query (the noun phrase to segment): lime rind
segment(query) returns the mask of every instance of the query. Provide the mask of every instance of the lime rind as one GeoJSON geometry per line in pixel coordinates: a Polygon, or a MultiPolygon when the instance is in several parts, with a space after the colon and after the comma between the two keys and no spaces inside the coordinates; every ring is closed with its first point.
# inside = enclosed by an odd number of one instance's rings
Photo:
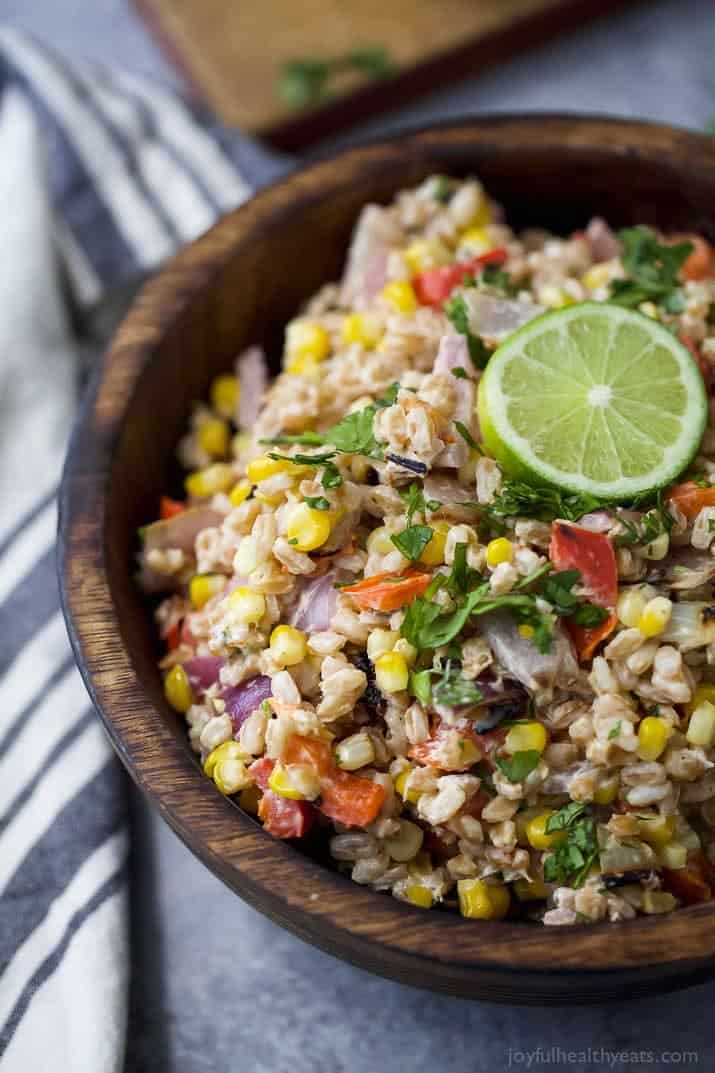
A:
{"type": "Polygon", "coordinates": [[[494,353],[480,382],[478,409],[483,442],[511,476],[576,492],[586,492],[603,499],[626,500],[668,485],[687,468],[698,450],[707,422],[708,402],[701,374],[689,351],[664,326],[638,312],[606,303],[585,302],[539,316],[509,336],[494,353]]]}

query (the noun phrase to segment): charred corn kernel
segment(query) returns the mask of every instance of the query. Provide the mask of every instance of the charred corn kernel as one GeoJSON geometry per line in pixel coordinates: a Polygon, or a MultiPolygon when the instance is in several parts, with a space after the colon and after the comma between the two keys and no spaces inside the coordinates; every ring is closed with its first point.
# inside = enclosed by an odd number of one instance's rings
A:
{"type": "Polygon", "coordinates": [[[252,815],[256,815],[258,811],[258,806],[262,795],[260,790],[256,785],[251,785],[242,791],[239,798],[239,805],[244,811],[252,815]]]}
{"type": "Polygon", "coordinates": [[[274,628],[270,636],[269,648],[273,660],[281,667],[293,666],[303,661],[307,653],[307,640],[306,635],[303,631],[288,625],[280,625],[274,628]]]}
{"type": "Polygon", "coordinates": [[[568,835],[563,831],[547,833],[546,829],[549,819],[555,814],[552,810],[542,812],[530,820],[527,825],[526,830],[527,840],[532,847],[539,850],[549,849],[568,835]]]}
{"type": "Polygon", "coordinates": [[[640,721],[638,732],[638,754],[641,760],[648,761],[654,761],[661,755],[665,748],[669,737],[671,733],[671,729],[665,721],[655,716],[649,716],[640,721]]]}
{"type": "Polygon", "coordinates": [[[213,779],[215,768],[218,763],[228,759],[235,759],[245,762],[250,762],[250,756],[239,743],[233,740],[229,740],[219,745],[210,752],[204,761],[203,768],[205,774],[213,779]]]}
{"type": "Polygon", "coordinates": [[[341,332],[343,342],[347,345],[358,343],[369,349],[374,348],[383,336],[383,328],[379,319],[368,314],[353,313],[346,316],[342,323],[341,332]]]}
{"type": "Polygon", "coordinates": [[[306,553],[314,550],[323,545],[329,538],[333,524],[330,514],[310,507],[305,503],[300,503],[292,509],[286,527],[286,538],[300,552],[306,553]]]}
{"type": "Polygon", "coordinates": [[[348,771],[353,771],[373,763],[375,759],[375,751],[373,743],[368,734],[363,731],[349,736],[338,743],[335,749],[336,762],[339,767],[348,771]]]}
{"type": "Polygon", "coordinates": [[[510,903],[510,896],[508,888],[503,884],[489,884],[479,879],[462,879],[457,882],[457,888],[460,912],[465,917],[473,919],[496,920],[502,919],[507,914],[510,903]]]}
{"type": "Polygon", "coordinates": [[[193,693],[186,673],[183,667],[176,664],[166,675],[164,681],[164,693],[167,701],[176,712],[186,713],[193,703],[193,693]]]}
{"type": "Polygon", "coordinates": [[[686,738],[690,744],[707,748],[711,747],[715,742],[715,705],[707,700],[700,703],[698,707],[691,714],[686,732],[686,738]]]}
{"type": "Polygon", "coordinates": [[[504,537],[499,537],[489,542],[487,546],[486,555],[486,561],[489,566],[494,567],[502,563],[508,563],[512,562],[514,553],[512,542],[504,537]]]}
{"type": "Polygon", "coordinates": [[[701,684],[694,691],[691,701],[685,705],[685,712],[689,715],[704,702],[709,702],[715,706],[715,684],[701,684]]]}
{"type": "Polygon", "coordinates": [[[671,601],[665,597],[655,597],[647,602],[638,620],[637,627],[645,637],[650,638],[660,635],[665,629],[671,617],[672,605],[671,601]]]}
{"type": "Polygon", "coordinates": [[[374,663],[382,656],[392,651],[400,636],[398,632],[384,629],[373,629],[368,637],[367,644],[367,654],[369,659],[374,663]]]}
{"type": "Polygon", "coordinates": [[[308,320],[294,320],[288,324],[286,331],[286,351],[291,359],[308,358],[318,362],[323,361],[329,354],[331,349],[329,336],[325,328],[317,322],[308,320]]]}
{"type": "Polygon", "coordinates": [[[254,484],[270,478],[282,473],[286,473],[295,470],[299,470],[303,467],[297,467],[292,463],[285,460],[273,459],[267,456],[260,456],[253,459],[248,463],[246,472],[248,480],[254,484]]]}
{"type": "Polygon", "coordinates": [[[670,912],[679,906],[676,898],[668,892],[664,891],[645,890],[643,893],[641,907],[642,911],[647,914],[657,914],[670,912]]]}
{"type": "Polygon", "coordinates": [[[242,503],[250,496],[253,486],[249,480],[244,479],[238,482],[229,493],[229,498],[233,507],[237,507],[242,503]]]}
{"type": "Polygon", "coordinates": [[[638,818],[638,834],[642,840],[652,845],[664,845],[672,841],[675,831],[675,817],[655,814],[651,816],[642,816],[638,818]]]}
{"type": "Polygon", "coordinates": [[[446,246],[439,239],[417,239],[402,251],[402,255],[411,273],[415,275],[429,268],[447,264],[451,259],[450,253],[446,246]]]}
{"type": "Polygon", "coordinates": [[[416,789],[407,789],[407,781],[412,769],[406,767],[395,779],[394,783],[396,792],[406,801],[411,803],[415,803],[419,800],[420,794],[416,789]]]}
{"type": "Polygon", "coordinates": [[[595,290],[607,286],[610,281],[611,275],[611,270],[608,264],[596,264],[586,271],[580,280],[584,286],[590,290],[595,290]]]}
{"type": "Polygon", "coordinates": [[[194,609],[199,610],[213,597],[222,592],[226,584],[225,576],[218,574],[197,574],[192,577],[189,584],[189,596],[194,609]]]}
{"type": "Polygon", "coordinates": [[[231,465],[224,463],[216,463],[201,470],[190,473],[185,479],[184,484],[186,492],[191,496],[197,498],[208,498],[214,495],[228,490],[234,482],[234,473],[231,465]]]}
{"type": "Polygon", "coordinates": [[[409,674],[407,662],[401,653],[389,652],[379,657],[375,663],[376,684],[383,693],[396,693],[405,690],[408,684],[409,674]]]}
{"type": "Polygon", "coordinates": [[[520,624],[517,628],[520,636],[525,639],[530,640],[532,639],[535,633],[535,628],[528,624],[520,624]]]}
{"type": "Polygon", "coordinates": [[[240,386],[237,376],[227,374],[216,377],[211,384],[210,397],[213,408],[223,417],[229,419],[234,417],[240,396],[240,386]]]}
{"type": "Polygon", "coordinates": [[[621,591],[618,598],[616,610],[619,621],[629,628],[637,627],[642,614],[646,605],[646,600],[639,588],[626,588],[621,591]]]}
{"type": "Polygon", "coordinates": [[[410,884],[405,891],[406,898],[412,904],[421,908],[428,909],[432,907],[434,900],[432,892],[428,887],[417,884],[410,884]]]}
{"type": "Polygon", "coordinates": [[[541,878],[538,876],[531,880],[524,878],[519,878],[512,884],[512,888],[517,898],[522,901],[538,900],[542,900],[548,897],[549,891],[541,878]]]}
{"type": "Polygon", "coordinates": [[[254,591],[247,587],[240,587],[233,590],[228,599],[231,609],[239,621],[246,625],[256,625],[263,617],[266,610],[266,603],[264,595],[254,591]]]}
{"type": "Polygon", "coordinates": [[[268,788],[282,797],[292,800],[313,800],[319,796],[321,788],[319,779],[316,771],[307,765],[301,764],[284,765],[278,762],[274,767],[268,781],[268,788]]]}
{"type": "Polygon", "coordinates": [[[386,837],[382,843],[392,859],[398,862],[406,862],[414,859],[422,847],[424,832],[418,825],[408,820],[399,820],[399,830],[396,834],[386,837]]]}
{"type": "Polygon", "coordinates": [[[460,246],[467,246],[475,254],[486,252],[493,246],[486,231],[483,226],[472,226],[461,234],[459,241],[460,246]]]}
{"type": "Polygon", "coordinates": [[[602,781],[602,782],[594,792],[593,797],[593,801],[597,804],[604,805],[612,803],[617,797],[620,785],[618,775],[613,775],[602,781]]]}
{"type": "Polygon", "coordinates": [[[444,563],[446,539],[450,529],[450,524],[445,521],[436,521],[432,526],[432,535],[428,543],[419,558],[419,562],[429,566],[437,566],[444,563]]]}
{"type": "Polygon", "coordinates": [[[688,851],[686,846],[677,842],[668,842],[658,847],[657,854],[659,863],[665,868],[676,870],[686,867],[687,862],[688,851]]]}
{"type": "Polygon", "coordinates": [[[409,313],[413,312],[417,309],[418,305],[417,299],[412,285],[406,281],[394,281],[386,284],[382,290],[381,296],[388,305],[397,312],[404,313],[409,313]]]}
{"type": "Polygon", "coordinates": [[[228,454],[230,441],[230,431],[226,422],[218,418],[209,418],[201,423],[198,429],[197,437],[200,448],[212,458],[223,458],[228,454]]]}
{"type": "Polygon", "coordinates": [[[395,551],[395,545],[392,541],[390,531],[384,526],[380,526],[372,531],[368,537],[366,543],[367,550],[372,554],[385,555],[395,551]]]}
{"type": "Polygon", "coordinates": [[[542,754],[549,738],[543,725],[536,721],[530,721],[525,723],[516,725],[510,728],[505,739],[504,746],[507,752],[511,754],[523,751],[536,751],[542,754]]]}
{"type": "Polygon", "coordinates": [[[393,647],[393,652],[403,656],[408,667],[412,667],[417,658],[418,650],[409,642],[404,638],[399,638],[393,647]]]}
{"type": "Polygon", "coordinates": [[[641,302],[638,307],[639,311],[646,316],[657,320],[659,317],[658,307],[651,301],[641,302]]]}

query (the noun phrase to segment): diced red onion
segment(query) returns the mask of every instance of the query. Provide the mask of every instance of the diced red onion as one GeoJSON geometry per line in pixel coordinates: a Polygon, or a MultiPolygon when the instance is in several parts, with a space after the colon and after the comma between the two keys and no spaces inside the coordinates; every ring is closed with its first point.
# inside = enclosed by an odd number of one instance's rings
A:
{"type": "Polygon", "coordinates": [[[194,657],[184,662],[183,667],[192,688],[196,694],[201,695],[218,681],[220,670],[224,663],[223,658],[207,656],[205,657],[194,657]]]}
{"type": "Polygon", "coordinates": [[[347,306],[362,301],[369,301],[377,295],[385,284],[387,276],[387,263],[390,246],[401,246],[401,229],[382,207],[368,204],[362,211],[353,234],[341,287],[341,302],[347,306]]]}
{"type": "Polygon", "coordinates": [[[613,519],[607,510],[598,510],[587,514],[581,517],[578,521],[579,525],[594,532],[607,532],[613,524],[613,519]]]}
{"type": "MultiPolygon", "coordinates": [[[[452,371],[462,367],[468,374],[472,367],[466,338],[463,334],[449,333],[441,338],[433,370],[435,374],[449,376],[456,391],[456,402],[453,419],[462,423],[468,430],[472,431],[475,412],[476,394],[476,384],[470,379],[452,377],[452,371]]],[[[447,468],[459,468],[469,460],[469,446],[459,435],[455,442],[445,447],[435,459],[435,465],[447,468]]]]}
{"type": "Polygon", "coordinates": [[[496,297],[472,288],[468,288],[460,292],[467,306],[470,330],[481,336],[500,341],[537,316],[544,312],[544,307],[527,300],[496,297]]]}
{"type": "Polygon", "coordinates": [[[253,346],[248,348],[238,357],[236,365],[240,386],[238,421],[241,428],[245,430],[250,430],[258,418],[262,405],[268,382],[268,374],[266,357],[262,348],[258,346],[253,346]]]}
{"type": "Polygon", "coordinates": [[[206,506],[202,506],[185,510],[168,519],[158,521],[146,527],[143,540],[143,551],[172,549],[177,548],[193,555],[197,535],[204,529],[216,527],[222,523],[224,515],[206,506]]]}
{"type": "Polygon", "coordinates": [[[226,712],[230,715],[235,733],[239,730],[245,720],[266,700],[271,696],[271,679],[266,676],[257,676],[234,686],[227,687],[219,694],[226,706],[226,712]]]}
{"type": "Polygon", "coordinates": [[[321,577],[306,582],[294,607],[288,619],[290,625],[307,632],[319,632],[329,629],[330,623],[337,607],[338,593],[334,586],[336,578],[335,572],[331,570],[321,577]]]}
{"type": "Polygon", "coordinates": [[[435,513],[441,517],[447,517],[451,520],[461,522],[473,523],[478,515],[478,508],[474,506],[465,506],[461,505],[474,500],[474,489],[465,487],[457,481],[453,475],[437,471],[431,471],[426,477],[424,483],[424,495],[426,500],[439,502],[441,506],[435,513]]]}
{"type": "Polygon", "coordinates": [[[589,244],[591,256],[595,262],[602,262],[611,260],[621,254],[621,245],[606,221],[599,217],[595,217],[590,220],[585,232],[585,236],[589,244]]]}
{"type": "Polygon", "coordinates": [[[550,651],[542,654],[531,640],[520,635],[515,619],[506,612],[494,612],[481,617],[480,629],[486,637],[497,660],[508,674],[514,677],[530,690],[549,689],[555,686],[566,688],[572,687],[578,676],[579,670],[570,642],[559,626],[555,626],[550,651]]]}

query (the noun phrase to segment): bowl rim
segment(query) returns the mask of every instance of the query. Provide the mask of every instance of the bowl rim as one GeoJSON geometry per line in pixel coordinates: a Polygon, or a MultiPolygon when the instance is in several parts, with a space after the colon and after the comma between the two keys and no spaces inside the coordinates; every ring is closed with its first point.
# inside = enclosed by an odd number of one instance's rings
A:
{"type": "Polygon", "coordinates": [[[91,699],[124,766],[176,833],[207,866],[246,901],[304,939],[361,966],[431,988],[467,995],[492,977],[497,999],[502,980],[517,971],[525,978],[599,978],[607,989],[618,989],[618,978],[647,968],[662,974],[673,968],[694,978],[715,969],[715,902],[683,909],[668,917],[644,917],[616,924],[579,925],[560,929],[557,944],[550,929],[515,923],[466,921],[456,913],[426,912],[361,886],[309,859],[290,844],[275,840],[202,777],[195,759],[157,717],[150,738],[139,733],[138,713],[156,713],[134,668],[124,643],[106,569],[107,496],[113,453],[134,390],[167,328],[265,218],[318,188],[323,196],[333,186],[407,152],[426,154],[445,140],[488,141],[507,132],[533,144],[536,139],[629,152],[635,145],[715,169],[715,141],[704,135],[663,125],[596,115],[510,113],[453,119],[449,122],[415,127],[313,159],[267,186],[178,253],[141,291],[94,373],[82,403],[68,450],[59,498],[58,567],[62,607],[75,657],[91,699]],[[73,567],[80,548],[83,554],[81,577],[73,567]],[[159,792],[153,780],[160,771],[165,777],[159,792]],[[197,836],[197,814],[203,830],[197,836]]]}

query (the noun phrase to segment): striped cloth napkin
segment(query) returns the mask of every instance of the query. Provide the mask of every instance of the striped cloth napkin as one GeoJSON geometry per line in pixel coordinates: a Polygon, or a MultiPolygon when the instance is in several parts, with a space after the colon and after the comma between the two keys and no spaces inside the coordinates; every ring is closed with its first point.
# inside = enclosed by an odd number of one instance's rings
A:
{"type": "Polygon", "coordinates": [[[14,1073],[103,1073],[122,1069],[129,970],[125,780],[92,710],[71,656],[59,607],[54,556],[57,488],[80,383],[84,346],[76,330],[105,297],[135,284],[173,252],[249,195],[249,184],[266,181],[282,164],[243,139],[221,136],[165,89],[125,75],[68,66],[28,37],[0,28],[0,1067],[14,1073]]]}

